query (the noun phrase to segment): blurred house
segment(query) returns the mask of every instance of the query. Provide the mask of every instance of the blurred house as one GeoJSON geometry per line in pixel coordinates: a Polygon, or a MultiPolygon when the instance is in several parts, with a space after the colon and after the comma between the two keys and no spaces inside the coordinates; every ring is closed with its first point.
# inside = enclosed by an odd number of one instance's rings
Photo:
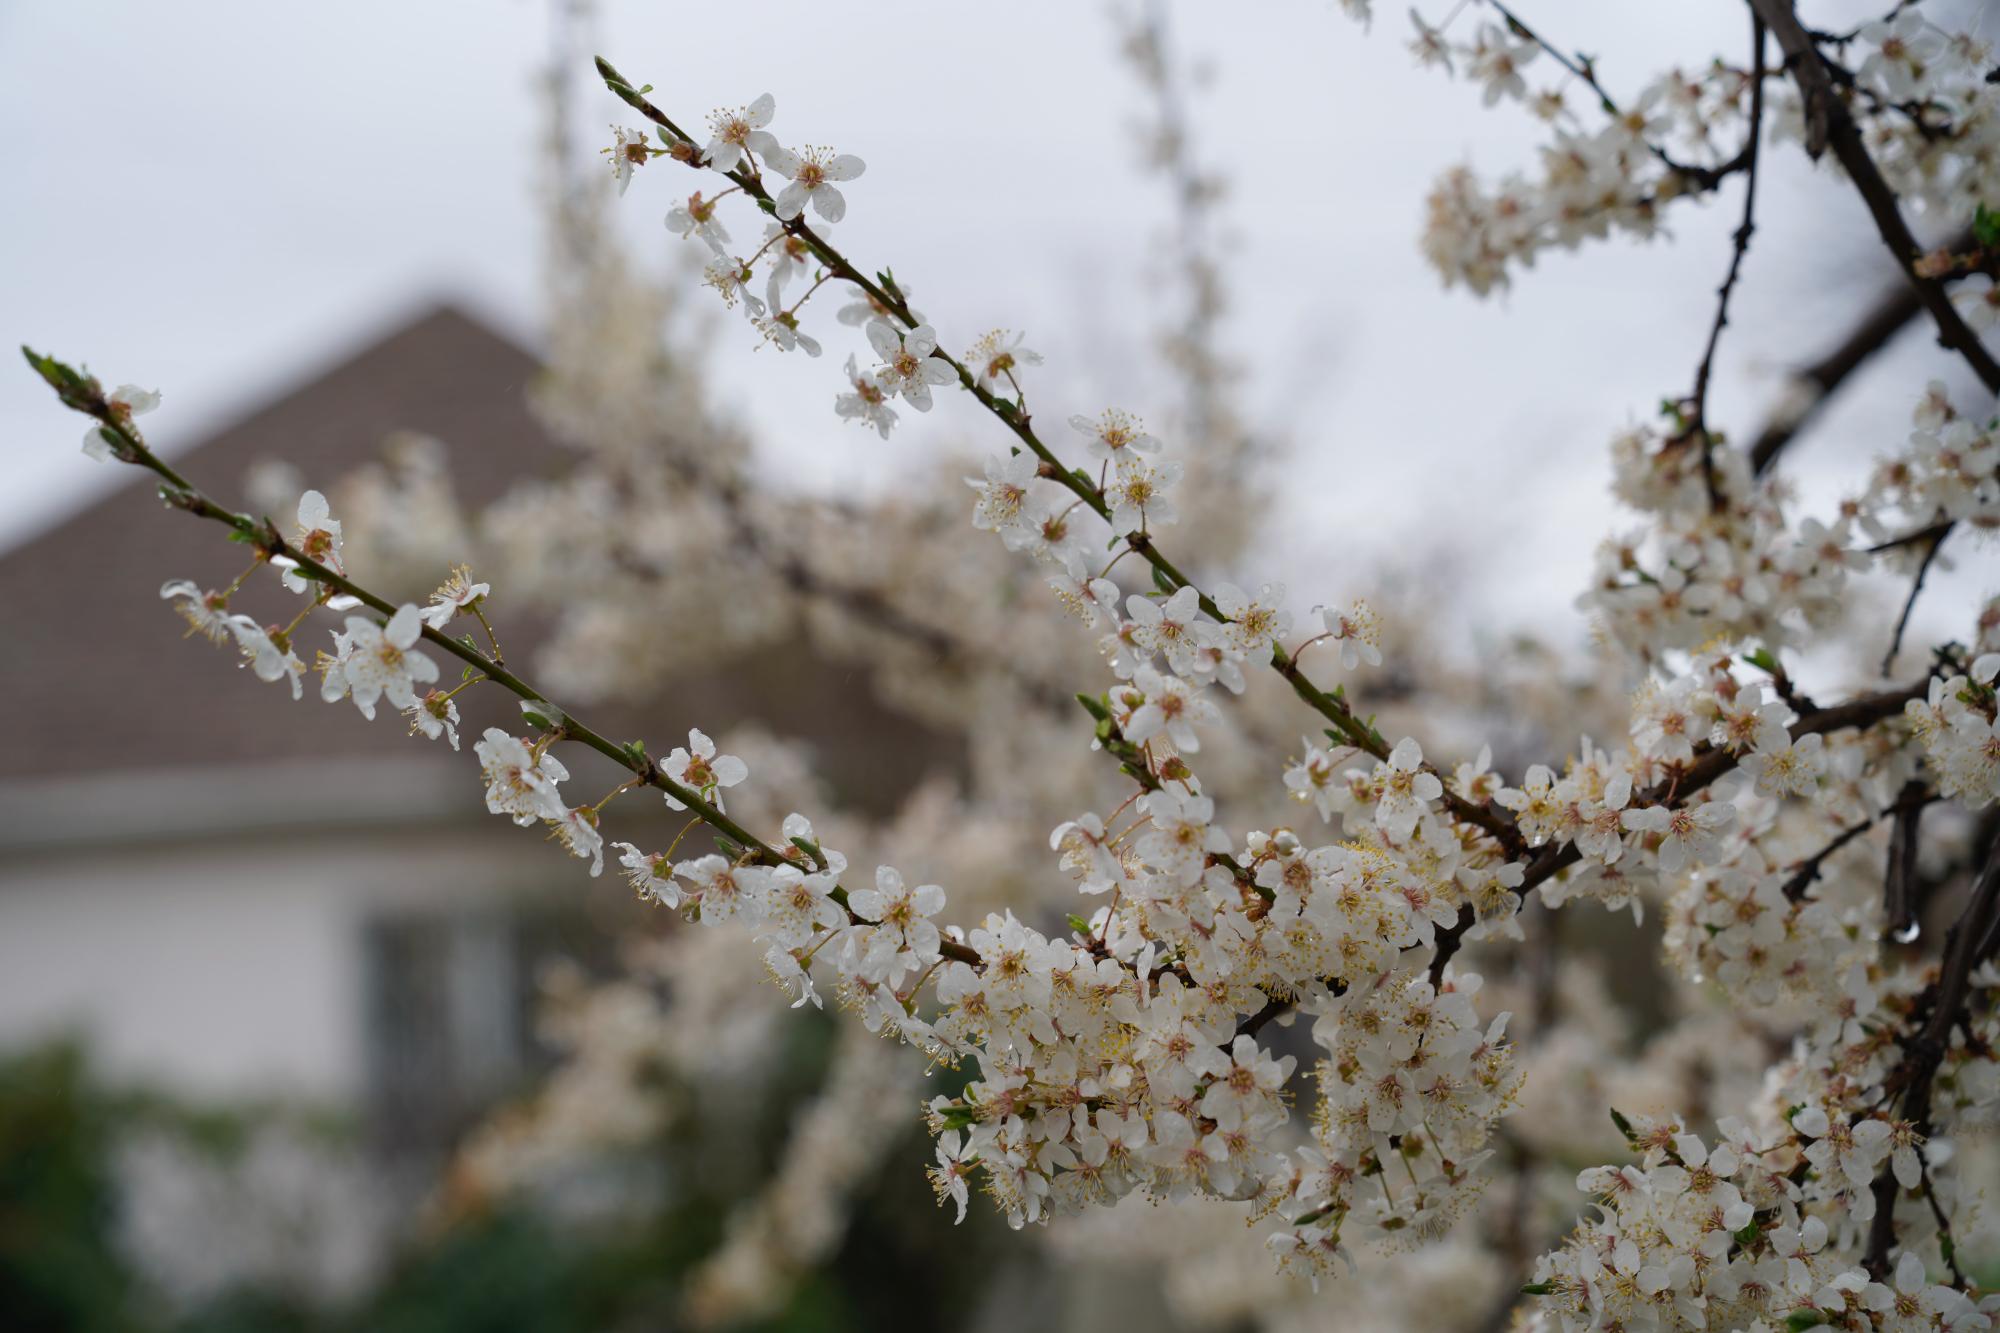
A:
{"type": "MultiPolygon", "coordinates": [[[[533,1068],[532,975],[549,954],[603,956],[639,913],[613,876],[590,882],[562,851],[487,815],[470,743],[484,724],[511,720],[506,699],[466,696],[465,754],[411,738],[392,708],[367,723],[349,706],[302,700],[239,669],[234,651],[191,639],[157,592],[172,577],[224,587],[248,561],[214,526],[163,513],[136,469],[122,489],[0,557],[0,603],[9,609],[0,667],[14,711],[0,740],[0,1047],[75,1031],[108,1072],[207,1097],[284,1095],[363,1112],[377,1148],[430,1155],[533,1068]]],[[[539,429],[523,398],[538,368],[533,354],[460,310],[442,307],[420,315],[174,458],[226,503],[260,464],[280,459],[322,488],[373,459],[386,436],[412,430],[447,442],[460,498],[475,513],[517,478],[560,470],[566,458],[539,429]]],[[[650,735],[664,752],[693,719],[764,720],[781,733],[816,725],[831,757],[854,755],[878,791],[898,791],[917,776],[925,747],[868,701],[858,677],[773,653],[704,681],[676,682],[671,708],[615,718],[621,734],[650,735]]],[[[238,608],[277,622],[297,608],[267,575],[245,587],[238,608]]],[[[614,771],[571,760],[581,789],[609,790],[614,771]]],[[[520,658],[533,640],[502,633],[520,658]]],[[[323,630],[301,644],[308,663],[323,630]]]]}
{"type": "MultiPolygon", "coordinates": [[[[169,577],[223,586],[248,562],[210,526],[162,514],[137,470],[121,489],[0,558],[0,597],[15,624],[0,643],[0,675],[21,707],[0,747],[0,1041],[12,1046],[64,1028],[81,1035],[109,1071],[208,1097],[283,1094],[367,1111],[380,1132],[407,1143],[433,1142],[519,1074],[527,1047],[524,971],[532,962],[523,905],[549,899],[555,865],[491,834],[469,761],[415,746],[392,711],[374,722],[264,684],[237,668],[234,651],[188,640],[157,591],[169,577]]],[[[369,460],[387,433],[408,428],[478,445],[484,465],[463,479],[470,501],[492,500],[510,475],[544,461],[551,449],[522,402],[536,363],[527,351],[460,311],[443,307],[423,314],[177,458],[225,498],[262,459],[285,458],[322,484],[369,460]]],[[[265,593],[260,619],[288,613],[265,593]]]]}

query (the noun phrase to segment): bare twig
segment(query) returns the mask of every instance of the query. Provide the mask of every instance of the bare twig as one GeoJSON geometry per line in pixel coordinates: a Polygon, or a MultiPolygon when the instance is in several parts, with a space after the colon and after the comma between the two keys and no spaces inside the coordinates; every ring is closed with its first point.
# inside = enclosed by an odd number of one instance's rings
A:
{"type": "Polygon", "coordinates": [[[1916,569],[1911,588],[1900,613],[1888,647],[1881,662],[1880,673],[1885,677],[1889,674],[1895,658],[1900,650],[1910,618],[1929,571],[1951,530],[1951,524],[1944,524],[1938,528],[1916,569]]]}
{"type": "Polygon", "coordinates": [[[1764,107],[1765,29],[1763,19],[1752,12],[1752,58],[1751,107],[1743,152],[1747,158],[1745,195],[1741,221],[1732,238],[1732,253],[1725,278],[1718,291],[1717,307],[1695,377],[1687,414],[1689,431],[1697,436],[1701,452],[1702,475],[1712,511],[1721,511],[1725,504],[1713,463],[1714,435],[1707,422],[1707,401],[1715,355],[1723,329],[1727,326],[1730,301],[1755,229],[1754,219],[1758,182],[1759,148],[1764,107]]]}
{"type": "Polygon", "coordinates": [[[1802,901],[1809,886],[1818,878],[1827,860],[1856,838],[1875,826],[1883,815],[1878,814],[1843,830],[1817,852],[1794,864],[1795,873],[1785,881],[1781,891],[1787,899],[1794,902],[1802,901]]]}
{"type": "Polygon", "coordinates": [[[1883,813],[1892,816],[1891,836],[1884,877],[1884,919],[1893,940],[1908,942],[1910,928],[1915,920],[1913,892],[1923,811],[1935,797],[1922,781],[1913,778],[1904,784],[1895,802],[1883,813]]]}
{"type": "Polygon", "coordinates": [[[1881,295],[1860,321],[1839,344],[1792,376],[1794,385],[1810,397],[1767,422],[1749,450],[1753,474],[1765,473],[1842,385],[1866,361],[1885,346],[1924,309],[1915,287],[1901,280],[1881,295]]]}

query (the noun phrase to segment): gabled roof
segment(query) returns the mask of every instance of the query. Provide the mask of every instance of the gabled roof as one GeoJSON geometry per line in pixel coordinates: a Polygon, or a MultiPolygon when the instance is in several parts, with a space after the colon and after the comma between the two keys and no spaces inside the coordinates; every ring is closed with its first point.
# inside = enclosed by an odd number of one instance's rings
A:
{"type": "MultiPolygon", "coordinates": [[[[98,502],[0,557],[0,605],[7,613],[0,639],[0,675],[10,702],[0,726],[0,781],[113,770],[151,770],[267,759],[273,755],[376,756],[410,744],[394,715],[367,726],[348,709],[327,708],[311,697],[295,705],[283,685],[268,685],[237,669],[235,649],[179,640],[185,627],[157,594],[166,579],[188,578],[208,588],[226,585],[247,563],[245,548],[227,543],[216,526],[161,513],[146,473],[123,468],[131,478],[98,502]]],[[[297,464],[311,484],[327,485],[377,456],[384,438],[399,430],[421,431],[455,446],[457,491],[471,507],[487,504],[522,474],[548,470],[554,447],[528,411],[523,396],[539,365],[529,351],[458,309],[445,305],[428,311],[174,459],[223,503],[242,503],[241,488],[253,464],[274,458],[297,464]]],[[[263,620],[287,612],[267,591],[246,609],[263,620]]]]}
{"type": "MultiPolygon", "coordinates": [[[[257,826],[282,816],[291,795],[259,790],[270,765],[320,760],[352,776],[362,760],[448,764],[444,752],[418,740],[385,702],[371,725],[346,704],[325,705],[310,674],[303,701],[239,668],[235,648],[181,640],[186,626],[158,596],[162,582],[183,577],[210,589],[224,586],[249,564],[247,548],[227,542],[219,526],[161,512],[147,473],[121,467],[131,479],[85,510],[0,557],[0,675],[6,701],[0,725],[0,819],[39,819],[48,778],[119,778],[122,782],[60,784],[78,800],[107,800],[180,769],[186,781],[208,783],[210,776],[185,771],[229,767],[244,793],[235,812],[257,826]]],[[[539,427],[524,397],[540,366],[532,353],[459,310],[445,305],[423,314],[172,460],[221,502],[241,506],[245,475],[266,459],[293,463],[311,485],[328,487],[379,456],[384,439],[403,430],[434,436],[449,448],[454,490],[469,512],[478,512],[523,477],[558,473],[570,459],[539,427]]],[[[760,652],[664,683],[658,700],[591,709],[592,720],[613,735],[647,737],[662,754],[694,724],[717,730],[748,721],[813,742],[820,768],[844,804],[886,810],[934,767],[958,763],[958,749],[875,700],[865,671],[816,662],[809,652],[760,652]]],[[[287,619],[301,604],[265,573],[248,585],[235,607],[266,622],[287,619]]],[[[465,746],[487,725],[519,726],[518,716],[498,691],[465,696],[465,746]]],[[[511,655],[532,662],[536,626],[515,619],[504,636],[511,655]]],[[[585,785],[616,780],[609,762],[582,753],[576,779],[585,785]]],[[[455,772],[466,812],[481,809],[478,782],[462,760],[455,772]]],[[[298,647],[309,668],[332,622],[322,613],[298,647]]],[[[347,786],[364,812],[378,792],[355,792],[347,786]]],[[[447,682],[459,675],[450,659],[440,662],[447,682]]],[[[272,515],[288,531],[293,515],[272,515]]]]}

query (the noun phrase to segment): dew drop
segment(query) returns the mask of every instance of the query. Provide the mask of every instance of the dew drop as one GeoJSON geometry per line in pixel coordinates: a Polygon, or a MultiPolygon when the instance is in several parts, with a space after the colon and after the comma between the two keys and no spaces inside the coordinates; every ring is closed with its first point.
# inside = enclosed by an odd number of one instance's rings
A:
{"type": "Polygon", "coordinates": [[[1921,932],[1920,924],[1913,920],[1906,925],[1893,931],[1892,938],[1897,944],[1908,944],[1917,940],[1921,932]]]}

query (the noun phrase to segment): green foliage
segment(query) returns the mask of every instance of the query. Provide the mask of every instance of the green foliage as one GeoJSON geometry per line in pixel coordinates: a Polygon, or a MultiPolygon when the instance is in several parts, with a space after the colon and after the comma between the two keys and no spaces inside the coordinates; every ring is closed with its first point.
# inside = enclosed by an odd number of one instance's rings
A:
{"type": "MultiPolygon", "coordinates": [[[[230,1289],[192,1310],[173,1310],[129,1264],[116,1245],[117,1183],[113,1165],[120,1135],[137,1128],[171,1132],[192,1148],[225,1160],[240,1150],[267,1109],[198,1110],[164,1097],[103,1087],[76,1046],[58,1045],[0,1059],[0,1329],[92,1333],[595,1333],[607,1329],[676,1327],[693,1269],[722,1242],[733,1212],[769,1178],[797,1111],[827,1077],[834,1020],[823,1016],[783,1026],[772,1071],[743,1106],[702,1116],[690,1090],[662,1084],[661,1093],[681,1109],[660,1141],[639,1150],[635,1170],[651,1170],[673,1184],[661,1205],[610,1225],[555,1221],[525,1206],[503,1207],[412,1243],[394,1259],[381,1285],[334,1308],[315,1308],[287,1290],[230,1289]]],[[[842,1250],[819,1270],[802,1275],[779,1312],[743,1328],[801,1333],[860,1333],[887,1327],[955,1328],[970,1311],[964,1297],[1010,1237],[985,1212],[958,1228],[939,1213],[919,1172],[891,1169],[864,1186],[842,1250]]],[[[913,1102],[909,1133],[893,1157],[906,1163],[921,1152],[921,1125],[913,1102]]],[[[970,1072],[942,1071],[926,1092],[959,1095],[970,1072]]],[[[348,1127],[292,1117],[310,1132],[345,1133],[348,1127]]]]}
{"type": "Polygon", "coordinates": [[[1990,248],[2000,244],[2000,214],[1982,204],[1977,207],[1973,226],[1974,238],[1981,246],[1990,248]]]}
{"type": "Polygon", "coordinates": [[[88,1088],[82,1055],[75,1046],[57,1045],[0,1061],[0,1327],[12,1329],[119,1330],[138,1328],[128,1315],[132,1285],[110,1241],[115,1196],[108,1155],[114,1129],[114,1108],[88,1088]]]}

